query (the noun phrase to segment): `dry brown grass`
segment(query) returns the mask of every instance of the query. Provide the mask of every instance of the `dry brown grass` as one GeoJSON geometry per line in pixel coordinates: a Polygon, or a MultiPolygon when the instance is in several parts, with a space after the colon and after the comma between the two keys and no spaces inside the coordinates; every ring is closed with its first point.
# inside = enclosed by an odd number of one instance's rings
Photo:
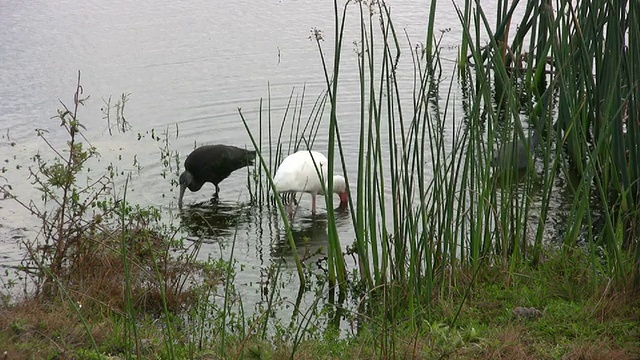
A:
{"type": "Polygon", "coordinates": [[[508,326],[498,332],[491,339],[487,339],[481,343],[473,345],[468,345],[458,351],[449,358],[457,359],[510,359],[519,360],[540,359],[540,356],[535,354],[535,351],[528,342],[526,338],[526,329],[522,326],[516,325],[514,326],[508,326]]]}
{"type": "Polygon", "coordinates": [[[496,359],[531,359],[536,358],[531,355],[526,345],[523,341],[522,336],[523,328],[518,326],[513,327],[508,327],[498,334],[494,346],[492,346],[487,349],[487,358],[496,359]]]}
{"type": "Polygon", "coordinates": [[[636,349],[630,349],[612,348],[610,344],[604,341],[593,343],[594,342],[577,343],[572,345],[570,351],[561,358],[565,360],[631,360],[640,358],[640,352],[636,349]]]}
{"type": "Polygon", "coordinates": [[[599,293],[601,294],[595,301],[592,311],[592,315],[602,322],[621,317],[633,316],[640,324],[640,298],[631,288],[619,290],[612,290],[610,286],[605,285],[599,293]],[[629,309],[635,309],[639,311],[633,311],[629,314],[629,309]]]}
{"type": "MultiPolygon", "coordinates": [[[[221,280],[222,274],[193,261],[193,257],[175,258],[176,253],[170,243],[155,232],[146,231],[112,235],[105,233],[86,238],[75,247],[59,282],[61,291],[54,297],[41,293],[0,308],[0,360],[6,350],[7,360],[48,358],[65,359],[76,359],[78,350],[93,349],[92,338],[102,351],[108,351],[111,343],[121,343],[123,334],[117,335],[118,327],[122,332],[122,326],[115,323],[127,310],[127,281],[130,289],[131,303],[140,319],[148,315],[151,319],[163,313],[165,304],[169,312],[175,314],[195,304],[203,286],[216,287],[221,280]],[[126,243],[126,255],[123,254],[122,241],[126,243]],[[83,317],[89,325],[89,332],[82,321],[83,317]]],[[[150,343],[162,344],[162,331],[155,325],[148,326],[139,324],[151,339],[150,343]]],[[[114,346],[113,353],[119,353],[123,350],[119,344],[114,346]]]]}
{"type": "Polygon", "coordinates": [[[168,242],[157,233],[149,231],[139,231],[134,233],[94,237],[85,241],[75,254],[68,271],[68,278],[65,285],[73,299],[87,308],[123,312],[127,303],[126,290],[128,284],[133,305],[138,311],[157,315],[164,311],[163,297],[169,312],[179,312],[187,308],[196,301],[199,285],[214,287],[220,283],[222,276],[218,273],[212,273],[194,261],[174,258],[173,250],[168,242]],[[122,240],[127,244],[126,257],[123,253],[122,240]]]}
{"type": "Polygon", "coordinates": [[[35,299],[23,301],[10,307],[0,310],[0,354],[6,352],[8,360],[50,358],[54,356],[61,359],[74,358],[73,349],[89,347],[91,336],[98,342],[102,342],[113,334],[113,323],[107,318],[102,320],[96,319],[91,322],[91,330],[89,334],[81,321],[79,315],[66,303],[44,304],[35,299]]]}

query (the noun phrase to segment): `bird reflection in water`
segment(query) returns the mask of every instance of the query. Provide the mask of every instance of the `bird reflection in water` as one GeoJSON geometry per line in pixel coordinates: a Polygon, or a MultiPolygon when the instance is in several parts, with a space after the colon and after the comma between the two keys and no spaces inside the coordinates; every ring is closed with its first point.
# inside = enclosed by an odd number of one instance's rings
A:
{"type": "MultiPolygon", "coordinates": [[[[291,224],[291,229],[299,258],[304,263],[315,263],[325,258],[327,254],[328,238],[328,213],[320,214],[304,214],[307,216],[298,216],[291,224]]],[[[275,231],[271,247],[271,256],[274,260],[279,258],[291,265],[295,264],[293,253],[288,238],[286,229],[280,225],[275,231]]],[[[334,210],[336,225],[338,228],[350,221],[349,208],[339,207],[334,210]]]]}
{"type": "Polygon", "coordinates": [[[192,205],[184,209],[180,213],[180,219],[182,228],[186,230],[191,237],[195,237],[214,240],[224,237],[233,236],[237,227],[252,220],[250,215],[251,209],[251,205],[234,202],[222,202],[213,200],[192,205]]]}

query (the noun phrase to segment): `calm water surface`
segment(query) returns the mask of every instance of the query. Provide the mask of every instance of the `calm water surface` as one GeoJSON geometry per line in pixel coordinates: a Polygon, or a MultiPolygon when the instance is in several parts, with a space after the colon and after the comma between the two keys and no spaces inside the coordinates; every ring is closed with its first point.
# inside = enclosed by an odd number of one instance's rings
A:
{"type": "MultiPolygon", "coordinates": [[[[249,302],[259,303],[262,295],[259,287],[273,262],[291,258],[290,250],[283,241],[284,231],[278,217],[263,209],[252,208],[247,201],[246,172],[239,171],[221,184],[221,202],[216,206],[197,207],[177,212],[177,190],[171,182],[176,176],[161,177],[160,147],[164,144],[150,139],[149,132],[169,132],[169,149],[180,154],[182,160],[197,144],[224,143],[252,147],[237,111],[240,107],[255,133],[258,128],[259,98],[266,99],[270,89],[272,117],[279,127],[291,92],[299,99],[305,86],[306,96],[303,117],[309,114],[313,102],[324,88],[324,76],[316,43],[309,39],[313,28],[322,30],[326,41],[321,43],[330,59],[333,42],[333,3],[307,0],[256,1],[158,1],[90,0],[82,2],[36,0],[27,2],[9,0],[0,3],[0,56],[3,60],[0,73],[0,154],[7,170],[0,179],[1,183],[10,183],[19,198],[39,200],[30,183],[27,168],[36,152],[47,154],[51,152],[35,133],[36,127],[48,131],[47,137],[58,146],[68,139],[56,120],[52,120],[60,100],[71,106],[78,70],[82,71],[84,93],[91,96],[80,114],[88,139],[102,154],[97,170],[113,162],[121,170],[133,174],[127,197],[130,202],[161,207],[166,216],[182,223],[188,236],[205,242],[201,256],[227,257],[232,239],[236,237],[235,257],[240,265],[247,265],[238,275],[237,283],[249,302]],[[124,113],[133,130],[109,136],[106,122],[100,110],[111,95],[116,100],[123,92],[130,95],[124,113]]],[[[354,41],[359,40],[357,7],[349,10],[341,74],[338,113],[345,150],[354,151],[357,147],[359,116],[359,89],[354,41]]],[[[39,224],[11,200],[0,201],[0,261],[5,266],[17,265],[22,253],[18,243],[25,237],[31,239],[39,224]]],[[[395,27],[406,32],[413,43],[422,43],[427,25],[428,1],[389,0],[395,27]]],[[[327,220],[323,209],[315,218],[310,214],[308,197],[304,197],[300,212],[294,224],[294,233],[301,246],[300,253],[326,248],[327,220]]],[[[445,67],[454,65],[460,34],[457,15],[448,2],[439,6],[436,29],[451,29],[442,40],[442,60],[445,67]]],[[[341,214],[337,220],[343,246],[350,245],[354,238],[349,214],[341,214]]],[[[199,193],[185,193],[185,204],[206,203],[214,189],[209,183],[199,193]]],[[[399,81],[410,97],[412,74],[408,66],[406,72],[399,71],[399,81]]],[[[322,126],[314,149],[326,152],[326,127],[322,126]]],[[[347,169],[356,172],[355,158],[348,158],[347,169]]],[[[410,59],[407,44],[405,62],[410,59]]],[[[450,75],[452,67],[442,72],[450,75]]]]}

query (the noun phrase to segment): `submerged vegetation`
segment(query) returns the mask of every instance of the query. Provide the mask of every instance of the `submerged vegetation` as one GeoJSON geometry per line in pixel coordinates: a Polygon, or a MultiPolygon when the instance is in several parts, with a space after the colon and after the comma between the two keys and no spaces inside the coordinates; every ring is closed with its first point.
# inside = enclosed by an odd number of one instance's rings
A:
{"type": "MultiPolygon", "coordinates": [[[[38,238],[25,244],[25,260],[17,272],[25,288],[25,297],[5,296],[0,313],[0,351],[8,358],[299,358],[521,358],[637,358],[640,354],[640,311],[639,176],[640,8],[635,2],[594,0],[575,5],[570,1],[498,1],[496,23],[490,25],[479,2],[468,1],[457,11],[463,30],[458,61],[452,74],[443,74],[438,35],[430,24],[424,45],[409,44],[408,55],[387,7],[381,2],[352,2],[341,9],[335,1],[334,59],[326,59],[322,31],[313,32],[325,70],[326,92],[318,98],[306,123],[302,118],[302,100],[293,111],[288,140],[283,119],[276,136],[270,113],[263,128],[262,112],[257,135],[242,111],[238,110],[260,158],[247,182],[253,204],[278,211],[288,235],[302,294],[293,305],[278,298],[278,289],[287,283],[282,265],[274,265],[264,290],[269,299],[265,306],[250,312],[234,285],[236,266],[232,244],[229,258],[201,260],[198,243],[181,238],[180,229],[160,221],[160,210],[128,204],[126,197],[128,178],[119,196],[113,171],[84,183],[85,165],[97,152],[84,138],[78,112],[84,101],[79,78],[72,108],[63,107],[56,116],[69,135],[65,149],[57,149],[39,134],[55,155],[52,160],[35,156],[31,176],[42,197],[42,207],[14,196],[10,187],[0,184],[0,192],[21,204],[43,223],[38,238]],[[320,272],[313,271],[298,252],[283,204],[273,186],[272,175],[282,158],[295,150],[313,147],[322,119],[328,127],[328,173],[343,173],[350,189],[350,215],[356,239],[340,239],[332,197],[327,195],[327,253],[320,272]],[[357,45],[361,108],[357,169],[347,169],[337,110],[346,11],[360,11],[360,40],[357,45]],[[528,164],[519,169],[493,162],[500,144],[520,143],[528,164]],[[558,181],[563,182],[572,202],[560,229],[550,226],[558,181]],[[397,80],[404,63],[412,64],[413,88],[407,96],[397,80]],[[527,5],[519,24],[512,18],[516,5],[527,5]],[[300,302],[303,292],[316,296],[311,305],[300,302]],[[539,144],[525,140],[533,133],[539,134],[539,144]],[[453,83],[459,84],[461,99],[454,95],[453,83]],[[355,268],[349,268],[347,258],[354,258],[355,268]],[[280,308],[288,308],[289,323],[280,308]]],[[[162,149],[166,168],[174,165],[169,151],[162,149]]],[[[120,121],[126,96],[114,107],[120,121]]],[[[429,23],[433,24],[437,4],[433,1],[429,23]]],[[[19,284],[4,282],[10,292],[19,284]]]]}

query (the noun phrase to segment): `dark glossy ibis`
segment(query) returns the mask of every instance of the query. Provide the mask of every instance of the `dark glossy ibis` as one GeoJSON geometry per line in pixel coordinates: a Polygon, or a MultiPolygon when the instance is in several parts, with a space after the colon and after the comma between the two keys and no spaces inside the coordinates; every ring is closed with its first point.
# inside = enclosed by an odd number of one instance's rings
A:
{"type": "Polygon", "coordinates": [[[533,129],[531,136],[522,141],[518,136],[517,141],[503,144],[498,150],[492,161],[493,166],[506,169],[510,168],[515,169],[522,169],[526,168],[530,158],[533,158],[533,151],[540,141],[540,135],[537,129],[533,129]]]}
{"type": "Polygon", "coordinates": [[[180,191],[178,203],[179,208],[182,208],[182,202],[184,194],[186,188],[193,192],[200,190],[204,183],[210,182],[214,185],[216,190],[213,198],[217,198],[219,192],[219,188],[218,184],[230,175],[233,171],[249,165],[253,165],[256,152],[233,146],[225,145],[206,145],[197,148],[189,154],[184,163],[185,170],[179,177],[180,191]]]}

